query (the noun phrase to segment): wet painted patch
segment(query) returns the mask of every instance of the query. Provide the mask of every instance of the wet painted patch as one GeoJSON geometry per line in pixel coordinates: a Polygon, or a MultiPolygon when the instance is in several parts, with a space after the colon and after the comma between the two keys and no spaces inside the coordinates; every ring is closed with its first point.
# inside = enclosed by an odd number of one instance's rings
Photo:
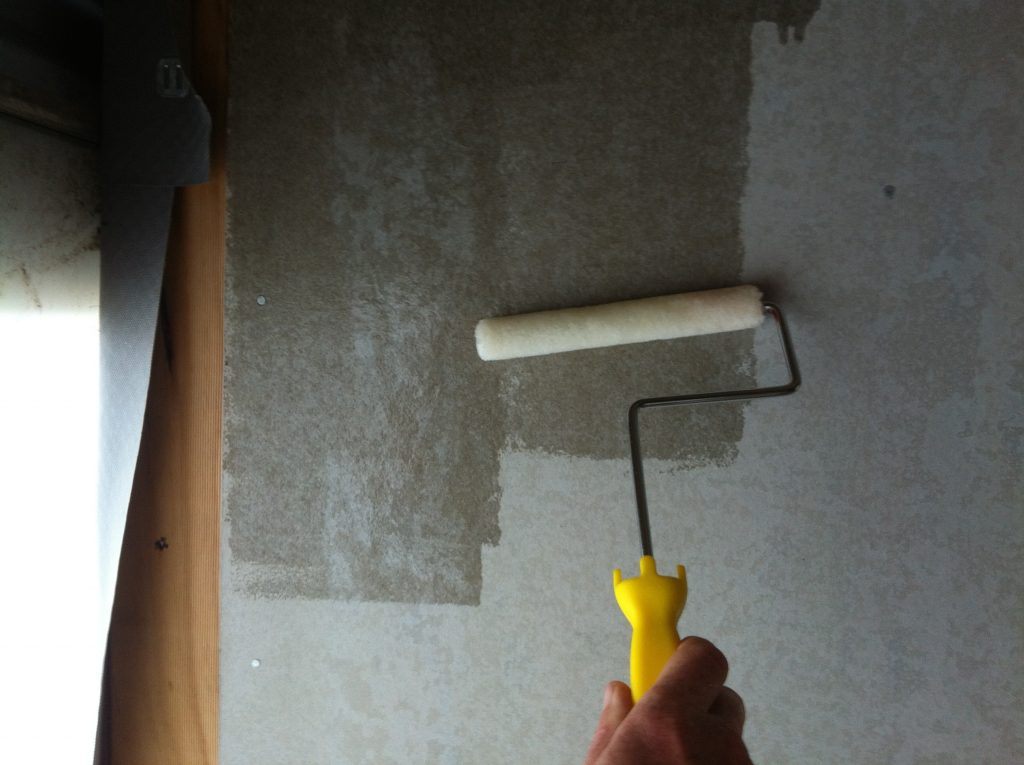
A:
{"type": "MultiPolygon", "coordinates": [[[[576,4],[391,4],[259,3],[235,13],[233,64],[225,505],[236,586],[254,596],[477,604],[481,585],[480,545],[498,543],[499,450],[508,447],[599,457],[626,457],[625,408],[637,397],[700,390],[749,381],[750,337],[744,334],[493,364],[475,358],[472,325],[481,317],[725,285],[738,281],[742,260],[738,204],[744,183],[751,19],[698,6],[675,8],[608,2],[585,8],[576,4]]],[[[654,416],[644,428],[647,454],[697,463],[729,461],[743,429],[740,409],[724,407],[654,416]]]]}

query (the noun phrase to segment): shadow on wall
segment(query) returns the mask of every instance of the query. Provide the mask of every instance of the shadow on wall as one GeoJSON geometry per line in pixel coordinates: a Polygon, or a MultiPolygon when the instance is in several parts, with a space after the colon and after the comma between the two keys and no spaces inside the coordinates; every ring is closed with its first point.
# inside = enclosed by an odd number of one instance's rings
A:
{"type": "MultiPolygon", "coordinates": [[[[234,13],[226,451],[226,497],[234,586],[251,596],[477,604],[481,588],[480,545],[498,543],[499,450],[512,447],[602,458],[626,457],[625,410],[634,398],[741,383],[752,370],[750,337],[721,336],[488,365],[476,359],[471,330],[480,317],[732,284],[742,272],[738,203],[744,187],[752,23],[767,19],[800,37],[818,3],[554,4],[348,3],[344,8],[318,2],[250,4],[234,13]]],[[[742,410],[723,408],[666,415],[645,439],[649,454],[694,463],[729,462],[742,432],[742,410]]]]}

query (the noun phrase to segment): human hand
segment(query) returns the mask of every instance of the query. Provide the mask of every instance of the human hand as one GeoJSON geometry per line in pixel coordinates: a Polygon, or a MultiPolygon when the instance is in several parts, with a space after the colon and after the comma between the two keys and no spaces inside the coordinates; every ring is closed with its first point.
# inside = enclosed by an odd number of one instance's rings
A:
{"type": "Polygon", "coordinates": [[[629,687],[618,681],[606,686],[604,706],[584,764],[585,765],[753,765],[741,736],[745,718],[744,705],[739,695],[724,685],[728,670],[727,659],[711,642],[698,637],[689,637],[681,641],[658,680],[634,707],[629,687]]]}

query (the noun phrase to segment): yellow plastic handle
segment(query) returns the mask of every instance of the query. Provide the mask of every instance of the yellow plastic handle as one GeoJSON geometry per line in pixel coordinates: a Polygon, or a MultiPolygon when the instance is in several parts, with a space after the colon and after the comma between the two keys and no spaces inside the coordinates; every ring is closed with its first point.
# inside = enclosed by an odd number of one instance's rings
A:
{"type": "Polygon", "coordinates": [[[633,628],[630,657],[631,688],[634,702],[638,701],[655,682],[679,643],[677,624],[687,599],[687,584],[685,568],[677,565],[677,577],[658,575],[654,558],[644,555],[639,562],[639,577],[623,580],[619,569],[613,570],[613,582],[616,601],[633,628]]]}

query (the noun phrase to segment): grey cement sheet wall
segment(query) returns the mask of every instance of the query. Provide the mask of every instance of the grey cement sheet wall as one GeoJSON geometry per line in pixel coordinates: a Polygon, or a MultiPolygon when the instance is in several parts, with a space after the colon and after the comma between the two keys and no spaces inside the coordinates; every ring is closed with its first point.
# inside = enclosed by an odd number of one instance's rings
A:
{"type": "Polygon", "coordinates": [[[788,21],[807,29],[805,42],[781,44],[776,4],[725,5],[307,3],[238,5],[233,16],[221,748],[224,763],[579,762],[586,747],[606,679],[626,676],[629,632],[611,597],[610,570],[637,560],[624,412],[632,398],[749,383],[765,362],[750,333],[493,365],[474,359],[472,323],[483,316],[755,281],[788,310],[806,387],[789,399],[647,416],[656,553],[663,566],[688,565],[692,593],[680,630],[713,638],[732,657],[732,685],[748,700],[748,743],[756,762],[946,763],[1011,761],[1024,756],[1022,652],[1021,324],[1021,62],[1016,52],[1022,18],[1012,3],[801,7],[788,21]]]}

